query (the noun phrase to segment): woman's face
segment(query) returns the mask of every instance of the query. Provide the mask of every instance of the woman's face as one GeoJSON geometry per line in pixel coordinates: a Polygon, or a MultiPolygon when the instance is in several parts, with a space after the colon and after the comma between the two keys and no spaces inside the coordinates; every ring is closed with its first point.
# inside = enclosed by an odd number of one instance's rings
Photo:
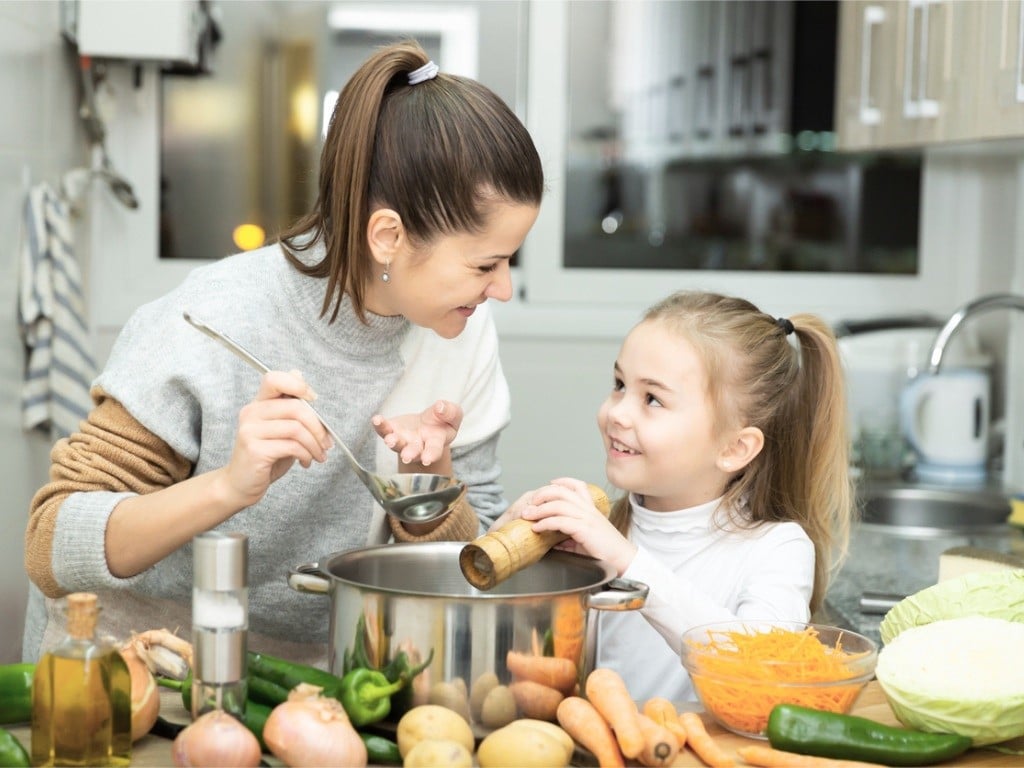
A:
{"type": "Polygon", "coordinates": [[[715,435],[713,407],[708,396],[708,379],[703,362],[691,344],[660,321],[645,321],[635,327],[626,337],[615,365],[613,390],[599,409],[598,420],[606,451],[606,471],[609,481],[617,487],[643,496],[644,506],[655,511],[671,511],[695,506],[719,498],[728,479],[716,464],[722,442],[715,435]]]}
{"type": "Polygon", "coordinates": [[[443,338],[454,338],[460,334],[477,306],[491,298],[506,302],[513,296],[509,260],[520,247],[540,212],[537,206],[497,202],[492,204],[486,227],[479,233],[465,233],[440,237],[424,249],[417,250],[407,245],[389,262],[387,283],[377,276],[366,292],[367,309],[380,315],[403,315],[411,322],[434,331],[443,338]]]}

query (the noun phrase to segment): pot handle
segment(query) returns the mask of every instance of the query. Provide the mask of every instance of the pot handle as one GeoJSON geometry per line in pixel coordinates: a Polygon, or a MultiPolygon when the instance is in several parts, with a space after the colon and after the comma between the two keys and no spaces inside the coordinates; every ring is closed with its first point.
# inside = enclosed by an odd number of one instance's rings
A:
{"type": "Polygon", "coordinates": [[[305,593],[326,594],[329,590],[329,581],[322,573],[318,563],[314,562],[300,565],[289,569],[288,584],[294,591],[305,593]]]}
{"type": "Polygon", "coordinates": [[[588,596],[588,608],[613,611],[637,610],[645,604],[649,589],[648,585],[632,580],[620,578],[615,578],[608,582],[605,589],[599,592],[593,593],[588,596]]]}

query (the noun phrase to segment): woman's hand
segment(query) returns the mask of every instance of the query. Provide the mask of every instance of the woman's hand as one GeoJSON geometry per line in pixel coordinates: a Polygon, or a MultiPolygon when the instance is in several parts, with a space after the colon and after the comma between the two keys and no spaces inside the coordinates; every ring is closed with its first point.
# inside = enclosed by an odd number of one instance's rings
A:
{"type": "Polygon", "coordinates": [[[296,460],[307,469],[313,461],[324,462],[333,441],[314,412],[301,401],[313,400],[317,397],[298,371],[286,372],[272,371],[263,376],[256,398],[241,409],[234,448],[226,472],[228,492],[236,495],[245,507],[261,499],[271,483],[283,476],[296,460]]]}
{"type": "Polygon", "coordinates": [[[450,445],[456,436],[464,415],[460,406],[450,401],[439,400],[419,414],[410,414],[391,418],[375,415],[372,420],[375,430],[389,448],[398,454],[401,464],[417,464],[425,468],[446,458],[450,464],[450,445]]]}
{"type": "Polygon", "coordinates": [[[631,563],[636,553],[636,546],[621,534],[603,513],[597,509],[585,482],[570,478],[560,478],[530,494],[529,502],[521,509],[520,516],[524,519],[534,521],[533,530],[537,532],[559,530],[571,538],[557,546],[561,549],[584,554],[608,563],[615,568],[617,575],[621,576],[631,563]]]}

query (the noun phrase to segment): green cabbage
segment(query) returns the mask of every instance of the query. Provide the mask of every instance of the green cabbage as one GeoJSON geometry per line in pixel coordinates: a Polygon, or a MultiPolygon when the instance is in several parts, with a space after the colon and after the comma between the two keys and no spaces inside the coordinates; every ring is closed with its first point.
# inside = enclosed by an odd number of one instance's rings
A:
{"type": "Polygon", "coordinates": [[[879,627],[882,643],[887,644],[903,630],[940,620],[975,615],[997,618],[1024,623],[1024,569],[971,573],[933,585],[900,601],[886,614],[879,627]]]}
{"type": "Polygon", "coordinates": [[[998,743],[1024,735],[1024,691],[1001,683],[1011,665],[1020,665],[1019,628],[1002,622],[1024,623],[1024,570],[975,573],[941,582],[901,601],[885,617],[879,629],[885,646],[880,650],[876,676],[897,718],[906,726],[923,731],[960,734],[972,738],[975,746],[998,743]],[[941,621],[932,631],[923,627],[941,621]],[[1017,640],[1003,640],[1008,634],[1017,640]],[[971,639],[981,637],[974,646],[971,639]]]}

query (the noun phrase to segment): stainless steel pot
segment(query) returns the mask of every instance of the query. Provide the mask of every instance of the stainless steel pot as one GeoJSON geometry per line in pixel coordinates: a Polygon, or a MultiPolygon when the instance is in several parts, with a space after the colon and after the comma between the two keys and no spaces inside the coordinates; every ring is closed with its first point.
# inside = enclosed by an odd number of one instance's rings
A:
{"type": "Polygon", "coordinates": [[[297,591],[325,594],[331,597],[328,660],[330,672],[341,675],[347,662],[363,654],[370,663],[382,667],[404,650],[413,660],[433,658],[425,672],[416,679],[416,704],[425,701],[435,683],[464,681],[468,690],[481,675],[493,672],[503,684],[511,681],[506,662],[507,652],[551,653],[569,658],[576,666],[580,683],[593,665],[594,639],[589,610],[633,610],[644,605],[648,589],[644,584],[616,578],[612,569],[599,561],[555,550],[486,593],[467,583],[458,561],[464,542],[399,543],[328,554],[322,561],[300,565],[290,570],[289,585],[297,591]]]}

